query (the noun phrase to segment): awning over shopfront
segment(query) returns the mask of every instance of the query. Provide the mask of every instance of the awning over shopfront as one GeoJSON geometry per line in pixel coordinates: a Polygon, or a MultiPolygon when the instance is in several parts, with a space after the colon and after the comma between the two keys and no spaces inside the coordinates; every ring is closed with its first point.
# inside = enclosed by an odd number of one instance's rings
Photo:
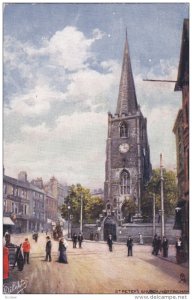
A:
{"type": "Polygon", "coordinates": [[[3,225],[7,225],[14,226],[15,225],[13,221],[12,221],[10,217],[3,217],[3,225]]]}

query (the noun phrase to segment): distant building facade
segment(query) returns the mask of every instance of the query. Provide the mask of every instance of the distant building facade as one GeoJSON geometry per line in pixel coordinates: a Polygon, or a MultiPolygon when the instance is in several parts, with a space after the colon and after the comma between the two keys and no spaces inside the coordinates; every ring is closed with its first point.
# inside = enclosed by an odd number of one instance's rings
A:
{"type": "Polygon", "coordinates": [[[35,230],[40,230],[44,227],[45,221],[45,192],[30,183],[27,179],[27,173],[23,171],[18,174],[18,179],[13,178],[9,176],[3,175],[3,216],[10,216],[13,220],[15,224],[15,230],[18,232],[25,232],[35,230]]]}
{"type": "Polygon", "coordinates": [[[58,204],[57,199],[52,196],[51,194],[47,193],[46,192],[45,214],[46,223],[48,224],[52,224],[56,223],[56,222],[58,218],[57,214],[58,212],[58,204]]]}
{"type": "Polygon", "coordinates": [[[68,186],[66,185],[61,184],[57,179],[53,176],[44,186],[45,191],[50,194],[56,199],[57,199],[58,203],[58,207],[61,207],[59,206],[63,205],[65,197],[68,195],[68,186]]]}
{"type": "Polygon", "coordinates": [[[94,196],[101,198],[103,201],[104,199],[104,192],[102,188],[98,188],[100,189],[95,189],[91,191],[91,195],[94,196]]]}

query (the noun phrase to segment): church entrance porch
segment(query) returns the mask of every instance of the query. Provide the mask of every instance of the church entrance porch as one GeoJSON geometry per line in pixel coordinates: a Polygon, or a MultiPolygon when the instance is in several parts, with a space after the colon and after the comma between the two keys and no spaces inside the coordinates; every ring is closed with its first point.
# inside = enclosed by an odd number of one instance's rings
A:
{"type": "Polygon", "coordinates": [[[116,233],[116,222],[114,218],[115,217],[110,216],[106,217],[106,218],[104,222],[104,240],[106,241],[110,233],[112,236],[113,241],[116,241],[117,238],[116,233]]]}

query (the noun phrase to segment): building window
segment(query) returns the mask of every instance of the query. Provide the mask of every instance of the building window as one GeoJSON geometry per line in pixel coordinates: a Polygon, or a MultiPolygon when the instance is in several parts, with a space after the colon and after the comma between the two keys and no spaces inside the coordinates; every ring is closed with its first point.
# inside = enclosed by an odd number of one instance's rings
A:
{"type": "Polygon", "coordinates": [[[7,185],[5,184],[4,183],[3,188],[4,194],[8,193],[7,192],[7,185]]]}
{"type": "Polygon", "coordinates": [[[120,176],[120,193],[123,194],[130,194],[130,175],[128,171],[124,170],[123,170],[120,176]]]}
{"type": "Polygon", "coordinates": [[[107,209],[110,209],[111,207],[111,205],[109,204],[107,204],[107,209]]]}
{"type": "Polygon", "coordinates": [[[14,188],[14,196],[18,196],[18,189],[16,188],[14,188]]]}
{"type": "Polygon", "coordinates": [[[24,213],[26,216],[27,212],[27,205],[25,205],[24,208],[24,213]]]}
{"type": "Polygon", "coordinates": [[[124,121],[122,124],[121,122],[120,129],[120,137],[128,137],[128,128],[126,123],[124,121]]]}

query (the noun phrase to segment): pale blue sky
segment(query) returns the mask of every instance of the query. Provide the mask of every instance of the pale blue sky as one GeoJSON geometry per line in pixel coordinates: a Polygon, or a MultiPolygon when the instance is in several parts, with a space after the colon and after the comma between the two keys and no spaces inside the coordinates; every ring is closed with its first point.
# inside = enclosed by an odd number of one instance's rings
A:
{"type": "Polygon", "coordinates": [[[137,99],[145,116],[148,120],[148,135],[151,151],[151,159],[154,167],[159,166],[159,153],[163,153],[165,167],[174,169],[176,165],[175,148],[175,140],[172,131],[177,112],[181,105],[181,93],[174,92],[174,84],[160,84],[143,82],[142,78],[160,78],[175,80],[177,76],[183,23],[184,18],[188,18],[188,4],[119,4],[25,4],[6,4],[3,15],[4,85],[4,162],[7,175],[16,176],[20,169],[26,170],[30,178],[41,176],[46,179],[53,175],[70,184],[79,182],[90,187],[103,187],[105,158],[105,146],[107,134],[107,111],[115,112],[116,107],[126,27],[136,88],[137,99]]]}

